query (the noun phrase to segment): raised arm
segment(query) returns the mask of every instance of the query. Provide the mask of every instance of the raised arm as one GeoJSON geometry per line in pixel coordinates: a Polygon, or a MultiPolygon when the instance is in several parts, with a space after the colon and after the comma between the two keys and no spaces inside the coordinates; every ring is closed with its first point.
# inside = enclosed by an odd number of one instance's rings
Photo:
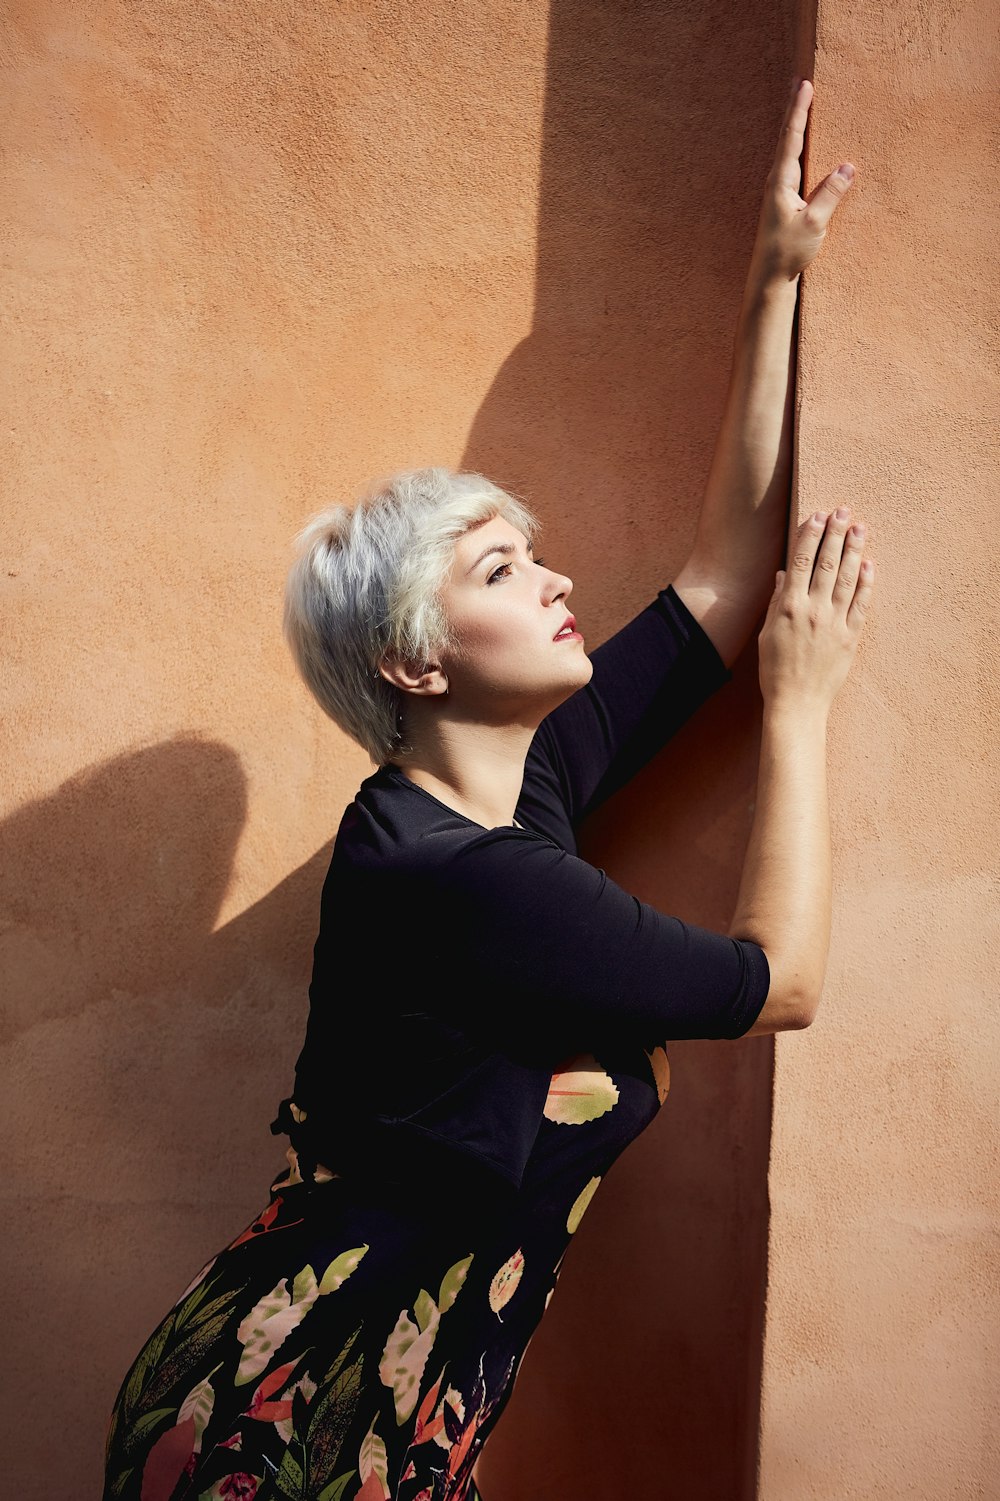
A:
{"type": "Polygon", "coordinates": [[[849,188],[855,169],[847,162],[823,179],[806,200],[800,196],[802,152],[813,84],[798,80],[785,112],[775,158],[767,180],[737,331],[729,388],[692,552],[675,581],[675,589],[715,644],[728,667],[738,656],[765,608],[775,570],[782,566],[787,532],[792,443],[793,333],[800,274],[817,254],[834,211],[849,188]]]}

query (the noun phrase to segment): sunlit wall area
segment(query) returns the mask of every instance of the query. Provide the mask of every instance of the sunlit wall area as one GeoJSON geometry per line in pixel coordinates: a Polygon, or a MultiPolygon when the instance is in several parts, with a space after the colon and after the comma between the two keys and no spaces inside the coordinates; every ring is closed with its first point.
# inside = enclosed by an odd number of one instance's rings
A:
{"type": "Polygon", "coordinates": [[[771,1224],[763,1388],[761,1497],[769,1501],[907,1496],[927,1501],[991,1495],[1000,1469],[995,1411],[1000,1365],[998,1222],[998,931],[996,819],[1000,796],[997,736],[998,563],[995,542],[1000,445],[1000,284],[996,269],[997,213],[982,197],[1000,146],[993,103],[1000,64],[995,8],[983,0],[925,7],[902,0],[872,8],[819,0],[815,73],[818,100],[810,151],[815,164],[849,156],[859,173],[830,249],[808,274],[803,294],[798,393],[800,512],[845,502],[865,513],[882,578],[860,662],[835,708],[831,741],[836,894],[831,959],[822,1013],[811,1031],[777,1040],[770,1180],[771,1224]]]}
{"type": "MultiPolygon", "coordinates": [[[[461,459],[475,414],[505,357],[531,327],[548,16],[545,6],[221,3],[82,4],[8,8],[4,78],[7,326],[3,361],[5,690],[1,985],[6,1011],[3,1105],[6,1277],[18,1290],[6,1328],[8,1372],[16,1372],[17,1441],[6,1457],[5,1487],[25,1501],[98,1495],[104,1429],[118,1384],[139,1344],[203,1263],[262,1207],[285,1146],[268,1131],[301,1042],[323,864],[342,812],[370,763],[320,713],[296,679],[280,633],[281,594],[292,538],[311,513],[387,470],[461,459]]],[[[371,955],[345,953],[345,995],[361,1004],[371,955]]]]}
{"type": "MultiPolygon", "coordinates": [[[[3,380],[7,643],[0,921],[8,1269],[7,1357],[21,1414],[4,1477],[23,1501],[98,1494],[104,1426],[122,1373],[151,1327],[206,1260],[261,1208],[284,1145],[267,1130],[300,1046],[320,886],[339,817],[370,765],[297,683],[279,629],[290,541],[311,513],[384,472],[430,462],[479,468],[526,494],[545,522],[545,553],[575,578],[574,609],[595,646],[671,580],[689,547],[724,399],[742,280],[791,73],[814,70],[809,178],[849,157],[859,178],[802,289],[795,504],[803,512],[845,500],[865,510],[881,572],[878,606],[830,737],[838,907],[821,1020],[801,1036],[674,1046],[668,1105],[594,1199],[481,1470],[485,1501],[573,1501],[585,1495],[748,1501],[768,1501],[983,1494],[993,1471],[988,1409],[996,1385],[995,930],[991,930],[997,585],[989,547],[996,492],[997,302],[992,211],[982,198],[998,150],[987,102],[999,51],[986,0],[923,10],[908,0],[862,15],[820,0],[814,69],[810,7],[555,2],[298,3],[91,0],[72,9],[42,0],[7,12],[5,60],[8,320],[3,380]]],[[[730,683],[586,833],[586,854],[638,895],[707,927],[727,925],[752,814],[759,701],[752,649],[730,683]]],[[[345,999],[362,998],[371,956],[345,952],[345,999]]]]}

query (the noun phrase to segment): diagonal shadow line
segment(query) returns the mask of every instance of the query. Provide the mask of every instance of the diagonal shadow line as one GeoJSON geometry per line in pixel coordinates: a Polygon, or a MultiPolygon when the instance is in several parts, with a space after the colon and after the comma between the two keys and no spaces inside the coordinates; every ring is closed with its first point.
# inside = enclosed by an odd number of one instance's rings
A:
{"type": "MultiPolygon", "coordinates": [[[[174,1266],[194,1266],[208,1244],[224,1242],[274,1166],[274,1142],[260,1131],[261,1116],[284,1091],[303,1034],[305,981],[328,845],[240,917],[213,932],[245,814],[244,775],[232,750],[214,742],[183,740],[135,751],[85,773],[4,825],[6,893],[17,913],[34,892],[41,922],[16,925],[42,935],[44,951],[12,958],[46,980],[33,994],[32,1024],[96,1008],[106,1053],[80,1056],[86,1086],[73,1102],[90,1135],[80,1142],[47,1085],[38,1093],[39,1115],[13,1121],[7,1137],[16,1164],[19,1140],[40,1131],[72,1160],[42,1162],[52,1206],[35,1244],[50,1247],[44,1286],[67,1284],[69,1262],[61,1259],[58,1194],[77,1193],[86,1216],[87,1163],[129,1155],[133,1184],[152,1168],[150,1243],[164,1275],[148,1274],[149,1310],[131,1309],[109,1368],[117,1377],[134,1344],[135,1321],[153,1324],[174,1266]],[[212,1205],[213,1230],[191,1184],[191,1167],[207,1151],[214,1179],[224,1162],[228,1197],[212,1205]],[[156,1085],[177,1097],[151,1103],[139,1057],[153,1035],[169,1060],[156,1085]],[[211,1057],[233,1055],[235,1083],[211,1078],[211,1057]],[[182,1141],[196,1115],[203,1140],[182,1141]],[[117,872],[114,890],[101,886],[103,869],[117,872]],[[224,1043],[205,1048],[214,1025],[224,1043]]],[[[597,172],[585,168],[600,132],[615,134],[622,103],[650,93],[651,59],[690,48],[691,19],[678,6],[579,6],[560,0],[554,12],[534,330],[505,365],[476,418],[463,462],[545,501],[553,557],[567,560],[597,641],[660,587],[690,530],[698,467],[718,404],[757,181],[728,203],[733,244],[720,253],[711,224],[689,245],[671,224],[696,225],[702,205],[686,174],[705,160],[695,121],[706,102],[683,74],[669,103],[646,111],[597,172]],[[670,146],[672,169],[658,186],[648,162],[670,146]],[[731,300],[713,322],[706,315],[722,290],[731,300]],[[611,551],[621,560],[613,575],[603,561],[611,551]],[[620,213],[622,190],[635,214],[620,213]]],[[[536,1494],[539,1472],[552,1469],[551,1495],[627,1493],[620,1432],[626,1423],[633,1465],[657,1468],[688,1499],[752,1496],[764,1279],[770,1043],[751,1044],[674,1047],[675,1093],[659,1123],[632,1149],[594,1203],[489,1458],[511,1482],[505,1501],[536,1494]],[[649,1207],[654,1183],[661,1207],[685,1220],[680,1231],[649,1207]]],[[[724,923],[755,735],[747,671],[590,827],[585,852],[642,895],[713,927],[724,923]],[[655,870],[662,849],[696,847],[705,876],[655,870]],[[707,849],[700,810],[711,808],[716,841],[707,849]]],[[[103,1234],[128,1233],[129,1204],[118,1221],[105,1203],[103,1234]]],[[[731,175],[720,151],[715,180],[731,175]]],[[[94,1394],[103,1413],[112,1394],[94,1394]]]]}
{"type": "Polygon", "coordinates": [[[39,1399],[57,1403],[65,1399],[67,1352],[78,1341],[89,1372],[87,1410],[93,1418],[93,1443],[78,1463],[98,1469],[103,1424],[140,1330],[162,1317],[164,1296],[257,1209],[281,1160],[281,1148],[266,1131],[275,1104],[285,1091],[305,1027],[307,974],[330,843],[239,917],[214,931],[247,812],[246,778],[236,752],[217,740],[188,735],[125,752],[79,773],[6,819],[0,829],[0,992],[3,996],[5,1077],[0,1125],[5,1142],[6,1266],[13,1284],[44,1289],[41,1299],[17,1299],[7,1330],[12,1350],[31,1353],[22,1377],[39,1399]]]}
{"type": "MultiPolygon", "coordinates": [[[[674,576],[691,535],[723,401],[743,277],[789,74],[810,72],[816,31],[813,0],[746,9],[553,0],[541,168],[535,307],[531,333],[506,359],[473,422],[462,463],[529,497],[544,519],[546,557],[575,579],[574,606],[593,645],[608,636],[674,576]],[[724,195],[706,195],[704,184],[729,184],[724,195]]],[[[675,1086],[662,1116],[618,1163],[579,1231],[552,1307],[533,1342],[506,1414],[476,1470],[486,1495],[526,1501],[545,1496],[645,1494],[652,1473],[663,1501],[751,1501],[756,1494],[766,1282],[773,1039],[672,1045],[675,1086]]],[[[583,853],[638,895],[697,924],[724,930],[733,909],[756,773],[758,706],[754,652],[747,652],[730,685],[585,830],[583,853]],[[682,851],[698,852],[688,871],[682,851]]]]}

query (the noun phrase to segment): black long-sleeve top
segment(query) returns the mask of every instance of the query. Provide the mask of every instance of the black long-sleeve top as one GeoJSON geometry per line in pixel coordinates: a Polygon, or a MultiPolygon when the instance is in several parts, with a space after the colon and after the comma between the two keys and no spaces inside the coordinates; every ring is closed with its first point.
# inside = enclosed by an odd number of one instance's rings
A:
{"type": "Polygon", "coordinates": [[[388,763],[364,781],[341,822],[323,890],[305,1043],[298,1061],[293,1101],[284,1101],[273,1129],[288,1132],[300,1154],[338,1170],[422,1170],[438,1152],[517,1186],[530,1153],[554,1065],[575,1052],[638,1046],[647,1050],[675,1038],[738,1038],[752,1026],[766,999],[770,980],[766,956],[759,945],[695,927],[638,900],[577,854],[576,832],[582,820],[628,780],[730,675],[704,632],[671,586],[591,655],[593,679],[542,721],[530,748],[514,826],[487,829],[449,808],[388,763]]]}

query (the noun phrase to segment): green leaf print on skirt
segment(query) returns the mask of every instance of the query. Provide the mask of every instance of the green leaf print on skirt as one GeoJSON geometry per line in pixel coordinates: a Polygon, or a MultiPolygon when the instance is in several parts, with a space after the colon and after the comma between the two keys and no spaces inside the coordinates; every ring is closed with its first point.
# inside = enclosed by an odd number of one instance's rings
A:
{"type": "Polygon", "coordinates": [[[401,1310],[397,1322],[386,1343],[379,1367],[380,1377],[384,1385],[393,1391],[397,1424],[402,1425],[412,1416],[419,1394],[420,1386],[427,1360],[434,1343],[442,1315],[452,1307],[464,1282],[473,1258],[472,1254],[451,1266],[443,1277],[436,1304],[426,1289],[420,1289],[414,1303],[414,1323],[405,1308],[401,1310]]]}
{"type": "Polygon", "coordinates": [[[235,1385],[242,1385],[258,1376],[287,1337],[304,1319],[319,1297],[339,1288],[357,1267],[369,1248],[365,1245],[342,1253],[332,1262],[318,1283],[312,1265],[307,1265],[294,1277],[290,1291],[287,1278],[279,1282],[272,1291],[259,1301],[240,1323],[236,1338],[244,1348],[235,1380],[235,1385]]]}
{"type": "MultiPolygon", "coordinates": [[[[174,1416],[173,1428],[178,1426],[175,1407],[161,1402],[187,1371],[192,1371],[224,1331],[240,1294],[237,1288],[211,1298],[208,1293],[221,1284],[221,1277],[209,1282],[208,1274],[214,1263],[210,1262],[201,1275],[203,1279],[186,1292],[149,1340],[134,1363],[112,1416],[106,1445],[109,1457],[116,1449],[127,1458],[142,1449],[159,1424],[174,1416]]],[[[122,1495],[135,1466],[125,1464],[109,1483],[111,1495],[122,1495]]],[[[198,1430],[199,1409],[191,1430],[199,1439],[205,1423],[198,1430]]],[[[194,1413],[185,1413],[185,1424],[194,1413]]]]}
{"type": "Polygon", "coordinates": [[[612,1079],[591,1054],[579,1054],[570,1059],[552,1075],[543,1111],[545,1118],[560,1125],[581,1125],[597,1119],[611,1111],[619,1100],[619,1090],[612,1079]]]}
{"type": "Polygon", "coordinates": [[[334,1495],[333,1486],[346,1484],[349,1475],[332,1479],[345,1438],[355,1418],[362,1387],[363,1359],[361,1355],[348,1366],[345,1362],[361,1330],[357,1329],[351,1337],[318,1387],[310,1403],[307,1442],[311,1459],[311,1481],[326,1501],[328,1488],[334,1495]]]}
{"type": "Polygon", "coordinates": [[[501,1311],[514,1295],[522,1277],[525,1261],[520,1247],[500,1268],[492,1279],[489,1292],[489,1304],[494,1313],[501,1319],[501,1311]]]}
{"type": "Polygon", "coordinates": [[[177,1414],[178,1425],[190,1417],[194,1420],[193,1443],[192,1449],[194,1453],[200,1452],[203,1435],[214,1408],[215,1394],[211,1384],[211,1378],[220,1367],[221,1361],[200,1381],[195,1385],[182,1402],[177,1414]]]}
{"type": "Polygon", "coordinates": [[[571,1208],[567,1220],[567,1232],[574,1235],[601,1181],[600,1176],[593,1176],[578,1195],[571,1208]]]}

